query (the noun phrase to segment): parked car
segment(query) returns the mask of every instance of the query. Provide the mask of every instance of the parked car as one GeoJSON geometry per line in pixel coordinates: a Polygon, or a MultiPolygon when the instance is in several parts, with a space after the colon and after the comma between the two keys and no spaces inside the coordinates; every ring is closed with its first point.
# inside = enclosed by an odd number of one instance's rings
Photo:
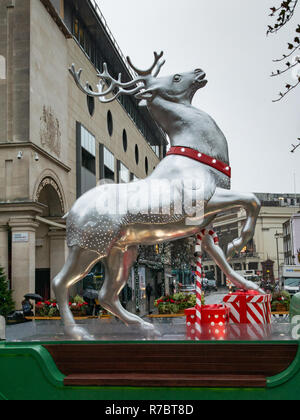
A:
{"type": "Polygon", "coordinates": [[[300,289],[300,279],[298,278],[287,278],[285,279],[284,280],[284,290],[288,292],[291,295],[295,295],[293,294],[299,293],[300,289]]]}
{"type": "Polygon", "coordinates": [[[180,292],[187,295],[192,294],[196,294],[196,288],[194,284],[190,284],[192,285],[182,285],[180,288],[180,292]]]}
{"type": "Polygon", "coordinates": [[[212,279],[203,278],[202,281],[202,286],[204,290],[209,291],[217,291],[218,289],[216,284],[216,280],[212,279]]]}
{"type": "Polygon", "coordinates": [[[216,280],[212,279],[208,279],[208,285],[211,290],[218,291],[218,286],[217,288],[216,280]]]}

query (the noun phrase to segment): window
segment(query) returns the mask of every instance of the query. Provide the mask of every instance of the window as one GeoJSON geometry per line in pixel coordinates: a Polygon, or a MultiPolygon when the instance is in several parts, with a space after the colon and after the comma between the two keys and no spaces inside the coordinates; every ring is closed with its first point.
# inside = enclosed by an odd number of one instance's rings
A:
{"type": "Polygon", "coordinates": [[[134,182],[139,181],[139,179],[135,174],[131,173],[130,180],[134,182]]]}
{"type": "Polygon", "coordinates": [[[53,4],[53,5],[58,13],[60,14],[61,6],[60,2],[61,4],[61,1],[59,0],[51,0],[53,4]]]}
{"type": "Polygon", "coordinates": [[[126,183],[130,182],[130,172],[126,166],[122,163],[120,161],[119,172],[119,182],[122,183],[126,183]]]}
{"type": "Polygon", "coordinates": [[[107,116],[107,127],[109,135],[112,136],[113,132],[113,120],[112,116],[111,111],[108,111],[107,116]]]}
{"type": "Polygon", "coordinates": [[[157,156],[158,157],[160,157],[160,147],[158,146],[151,146],[152,149],[157,156]]]}
{"type": "Polygon", "coordinates": [[[149,158],[145,157],[145,172],[147,176],[148,174],[149,168],[148,159],[149,158]]]}
{"type": "Polygon", "coordinates": [[[126,130],[124,128],[123,133],[123,149],[125,153],[127,151],[128,143],[126,130]]]}
{"type": "Polygon", "coordinates": [[[73,25],[73,33],[76,39],[79,41],[79,22],[77,18],[74,18],[73,25]]]}
{"type": "Polygon", "coordinates": [[[0,55],[0,80],[5,80],[6,78],[6,61],[4,56],[0,55]]]}
{"type": "Polygon", "coordinates": [[[85,34],[84,29],[82,25],[79,25],[79,39],[78,39],[80,44],[83,49],[85,49],[85,34]]]}
{"type": "Polygon", "coordinates": [[[115,180],[115,160],[114,156],[108,149],[104,147],[103,150],[103,159],[104,173],[104,177],[105,179],[109,179],[113,181],[115,180]]]}
{"type": "Polygon", "coordinates": [[[96,153],[96,146],[95,137],[91,134],[82,126],[81,127],[81,145],[88,153],[94,157],[95,157],[96,153]]]}
{"type": "MultiPolygon", "coordinates": [[[[89,113],[91,117],[94,115],[95,107],[95,98],[88,95],[87,96],[87,105],[89,113]]],[[[92,90],[93,90],[91,86],[89,84],[89,89],[92,90]]]]}
{"type": "Polygon", "coordinates": [[[79,123],[77,123],[77,196],[80,196],[92,188],[96,186],[96,141],[94,136],[79,123]]]}
{"type": "Polygon", "coordinates": [[[97,48],[96,44],[93,39],[93,38],[85,26],[81,21],[76,15],[73,15],[73,34],[82,48],[86,53],[94,65],[99,69],[101,68],[96,64],[101,64],[97,62],[97,48]]]}
{"type": "Polygon", "coordinates": [[[137,166],[139,162],[139,149],[137,145],[135,147],[135,159],[137,166]]]}

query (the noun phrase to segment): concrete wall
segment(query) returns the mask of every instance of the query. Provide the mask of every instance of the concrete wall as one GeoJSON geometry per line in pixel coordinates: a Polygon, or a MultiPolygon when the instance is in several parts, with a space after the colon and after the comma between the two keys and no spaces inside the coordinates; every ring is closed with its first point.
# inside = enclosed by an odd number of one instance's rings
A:
{"type": "Polygon", "coordinates": [[[0,142],[13,141],[17,142],[28,141],[29,137],[29,73],[30,63],[29,59],[30,43],[30,0],[2,0],[0,4],[0,56],[2,56],[6,64],[6,78],[0,80],[0,142]]]}
{"type": "Polygon", "coordinates": [[[65,164],[68,160],[68,149],[67,134],[68,126],[67,122],[68,116],[68,88],[67,84],[68,78],[67,42],[63,34],[58,28],[42,3],[38,0],[31,0],[31,12],[30,29],[31,33],[30,42],[30,140],[44,149],[50,154],[65,164]]]}

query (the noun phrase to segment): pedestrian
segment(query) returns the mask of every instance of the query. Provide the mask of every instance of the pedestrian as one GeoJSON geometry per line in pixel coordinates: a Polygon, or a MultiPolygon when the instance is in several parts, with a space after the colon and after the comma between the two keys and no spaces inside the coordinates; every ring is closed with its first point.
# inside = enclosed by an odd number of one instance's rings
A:
{"type": "Polygon", "coordinates": [[[174,295],[175,287],[173,283],[171,283],[170,286],[170,294],[173,295],[174,295]]]}
{"type": "Polygon", "coordinates": [[[34,316],[33,311],[33,306],[30,302],[28,298],[24,298],[26,299],[22,301],[22,308],[24,316],[34,316]]]}
{"type": "Polygon", "coordinates": [[[152,288],[149,282],[146,287],[146,294],[147,300],[148,312],[150,315],[150,302],[153,288],[152,290],[152,288]]]}

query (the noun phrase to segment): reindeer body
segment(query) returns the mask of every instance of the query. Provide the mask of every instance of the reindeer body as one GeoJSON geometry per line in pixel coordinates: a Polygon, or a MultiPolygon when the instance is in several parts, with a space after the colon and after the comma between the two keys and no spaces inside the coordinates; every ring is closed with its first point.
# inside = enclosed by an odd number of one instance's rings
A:
{"type": "MultiPolygon", "coordinates": [[[[127,184],[112,184],[99,186],[91,190],[78,199],[67,216],[67,242],[70,250],[70,254],[64,268],[54,279],[52,285],[57,297],[66,334],[77,339],[90,338],[86,331],[77,327],[68,306],[68,288],[86,276],[96,262],[102,260],[106,268],[106,278],[99,296],[100,304],[127,324],[136,324],[143,333],[154,333],[153,326],[125,310],[120,304],[118,296],[127,281],[132,266],[137,257],[137,248],[139,244],[148,245],[170,241],[195,235],[212,222],[218,213],[233,208],[245,207],[248,216],[240,237],[228,245],[228,258],[243,248],[252,237],[260,207],[260,203],[254,195],[230,192],[230,178],[216,168],[185,156],[168,155],[159,164],[152,174],[145,180],[127,184]],[[189,198],[191,203],[196,190],[201,190],[202,196],[203,215],[195,217],[195,223],[191,224],[186,223],[194,216],[195,208],[178,205],[183,196],[189,198]],[[119,197],[121,203],[126,201],[128,205],[123,209],[110,207],[108,212],[102,211],[110,197],[119,197]],[[160,211],[153,211],[145,197],[149,185],[155,202],[159,204],[160,211]],[[178,181],[171,195],[164,194],[164,182],[171,183],[175,180],[178,181]],[[187,178],[196,181],[196,185],[184,183],[187,178]],[[171,211],[161,212],[163,208],[171,211]]],[[[115,80],[108,74],[106,64],[103,73],[99,73],[99,77],[110,84],[107,90],[103,92],[104,83],[100,84],[98,93],[92,92],[88,86],[84,88],[80,82],[81,69],[77,74],[73,65],[71,73],[80,89],[91,96],[98,96],[101,102],[110,102],[121,94],[135,94],[143,106],[146,104],[153,117],[169,137],[172,147],[189,148],[229,165],[228,146],[225,136],[212,118],[204,112],[197,109],[191,105],[194,94],[206,85],[205,74],[200,68],[190,72],[162,78],[156,78],[163,63],[159,61],[162,56],[155,53],[155,64],[147,71],[141,71],[135,68],[128,58],[128,62],[139,76],[133,81],[122,84],[121,79],[115,80]],[[112,93],[116,95],[109,99],[103,99],[107,95],[112,93]]],[[[209,235],[203,238],[202,245],[231,281],[238,287],[259,289],[254,283],[248,282],[232,270],[222,250],[209,235]]]]}
{"type": "MultiPolygon", "coordinates": [[[[97,200],[106,200],[110,196],[119,195],[131,202],[130,191],[124,193],[125,187],[123,183],[117,185],[99,186],[89,191],[78,199],[68,215],[67,222],[67,237],[68,247],[77,246],[98,252],[104,258],[114,244],[119,243],[120,239],[128,245],[153,244],[166,240],[165,236],[154,235],[151,239],[143,240],[139,235],[139,241],[124,241],[124,234],[127,226],[156,224],[160,226],[177,223],[182,224],[185,218],[192,216],[188,214],[176,215],[172,214],[163,216],[151,213],[149,209],[143,207],[123,213],[104,215],[97,211],[97,200]]],[[[227,141],[224,135],[213,119],[206,113],[201,111],[187,103],[176,103],[157,96],[149,104],[149,110],[153,117],[168,135],[172,146],[179,146],[192,148],[200,152],[229,164],[228,149],[227,141]]],[[[204,188],[203,200],[207,203],[214,194],[217,187],[230,189],[230,178],[215,169],[200,162],[194,161],[185,157],[172,155],[164,158],[147,180],[151,182],[153,179],[171,181],[175,179],[182,180],[191,176],[200,181],[204,188]]],[[[182,195],[182,191],[178,191],[178,201],[182,195]]],[[[144,194],[143,187],[140,194],[144,194]]]]}

